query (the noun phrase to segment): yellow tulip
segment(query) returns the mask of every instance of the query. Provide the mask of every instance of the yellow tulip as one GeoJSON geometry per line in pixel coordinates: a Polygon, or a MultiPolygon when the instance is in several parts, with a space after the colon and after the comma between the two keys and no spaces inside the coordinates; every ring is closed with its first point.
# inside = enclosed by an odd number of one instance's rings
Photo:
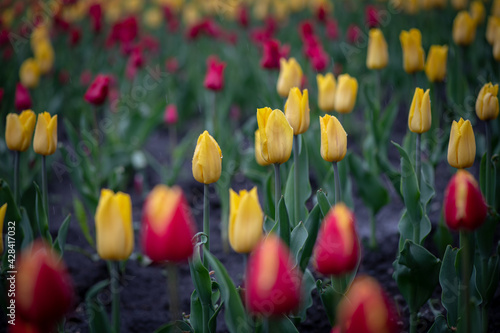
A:
{"type": "Polygon", "coordinates": [[[335,101],[335,95],[336,83],[334,75],[332,73],[328,73],[324,76],[321,74],[317,74],[316,79],[317,77],[318,95],[318,106],[322,111],[327,112],[333,111],[335,107],[334,103],[335,101]]]}
{"type": "Polygon", "coordinates": [[[23,86],[30,88],[36,88],[39,83],[40,73],[40,69],[38,64],[36,60],[32,58],[27,58],[22,64],[19,71],[20,80],[23,86]]]}
{"type": "Polygon", "coordinates": [[[498,117],[499,111],[499,102],[497,97],[499,88],[498,84],[494,85],[493,86],[491,82],[484,85],[480,91],[476,101],[476,105],[475,108],[478,118],[484,121],[495,119],[498,117]]]}
{"type": "Polygon", "coordinates": [[[261,142],[259,130],[256,130],[255,133],[255,156],[256,160],[259,165],[264,166],[270,165],[270,163],[264,160],[262,156],[261,146],[261,142]]]}
{"type": "Polygon", "coordinates": [[[54,51],[49,41],[40,42],[36,47],[34,51],[35,59],[42,74],[48,73],[53,67],[54,61],[54,51]]]}
{"type": "Polygon", "coordinates": [[[447,0],[433,0],[433,6],[434,8],[438,8],[442,9],[446,8],[447,4],[447,0]]]}
{"type": "Polygon", "coordinates": [[[193,3],[189,3],[184,6],[182,13],[182,19],[185,25],[189,27],[190,26],[194,25],[200,21],[201,19],[201,15],[197,7],[193,3]]]}
{"type": "Polygon", "coordinates": [[[33,52],[35,52],[35,50],[40,43],[49,41],[50,40],[50,36],[48,27],[46,23],[44,23],[36,26],[33,30],[30,40],[30,45],[33,52]]]}
{"type": "Polygon", "coordinates": [[[251,191],[241,190],[238,194],[231,189],[229,190],[230,194],[230,206],[229,229],[229,238],[230,244],[234,251],[240,253],[247,253],[251,252],[261,239],[263,234],[263,220],[264,216],[258,199],[257,189],[255,186],[251,191]]]}
{"type": "Polygon", "coordinates": [[[448,163],[453,167],[461,169],[471,167],[474,163],[476,152],[476,147],[474,134],[472,126],[469,120],[464,121],[461,117],[459,122],[453,121],[451,129],[447,155],[448,163]]]}
{"type": "Polygon", "coordinates": [[[343,74],[338,77],[338,83],[335,94],[335,110],[340,113],[350,113],[353,109],[356,101],[358,88],[358,83],[356,79],[347,74],[343,74]]]}
{"type": "Polygon", "coordinates": [[[6,129],[5,138],[7,146],[10,150],[23,152],[27,150],[30,145],[36,121],[36,117],[33,111],[29,110],[24,110],[20,115],[13,113],[8,113],[6,120],[6,129]]]}
{"type": "Polygon", "coordinates": [[[367,68],[372,69],[381,69],[386,67],[388,63],[389,56],[387,43],[381,30],[379,29],[370,29],[369,34],[369,38],[367,55],[366,64],[367,68]]]}
{"type": "Polygon", "coordinates": [[[128,258],[132,252],[134,245],[134,238],[132,222],[132,206],[130,197],[128,194],[120,192],[115,193],[108,189],[102,189],[95,216],[96,239],[97,251],[100,257],[105,260],[124,260],[128,258]]]}
{"type": "Polygon", "coordinates": [[[458,11],[461,10],[463,10],[467,8],[468,0],[451,0],[451,3],[454,9],[458,11]]]}
{"type": "Polygon", "coordinates": [[[493,56],[494,58],[497,62],[500,61],[500,30],[495,34],[494,38],[493,47],[492,52],[493,50],[493,56]]]}
{"type": "Polygon", "coordinates": [[[421,42],[422,38],[420,30],[416,29],[412,29],[409,31],[402,31],[400,34],[400,41],[402,46],[403,52],[403,65],[406,72],[411,74],[424,69],[424,57],[425,57],[421,42]]]}
{"type": "Polygon", "coordinates": [[[127,1],[121,2],[124,6],[125,11],[128,13],[136,14],[140,12],[142,9],[144,5],[144,4],[143,0],[129,0],[127,1]]]}
{"type": "Polygon", "coordinates": [[[253,7],[253,15],[256,19],[260,21],[266,19],[264,18],[268,17],[270,4],[271,6],[270,0],[260,0],[262,1],[257,1],[253,7]]]}
{"type": "Polygon", "coordinates": [[[147,27],[151,29],[156,29],[160,27],[162,23],[163,19],[163,14],[160,8],[156,7],[147,10],[144,14],[144,21],[147,27]]]}
{"type": "Polygon", "coordinates": [[[470,13],[473,20],[476,25],[478,25],[484,22],[485,16],[485,11],[484,4],[480,1],[476,0],[471,3],[470,8],[470,13]]]}
{"type": "Polygon", "coordinates": [[[494,44],[495,36],[500,33],[499,29],[500,27],[500,18],[495,16],[489,16],[487,25],[486,34],[486,38],[489,44],[492,45],[494,44]]]}
{"type": "Polygon", "coordinates": [[[43,155],[50,155],[54,153],[57,147],[58,140],[57,133],[57,115],[51,116],[48,112],[44,112],[39,114],[34,137],[33,148],[36,153],[43,155]]]}
{"type": "Polygon", "coordinates": [[[192,172],[195,179],[200,183],[209,184],[216,182],[220,177],[221,173],[222,155],[220,147],[214,138],[206,130],[199,136],[192,161],[192,172]]]}
{"type": "Polygon", "coordinates": [[[319,118],[320,122],[321,138],[321,147],[320,151],[323,159],[329,162],[336,162],[340,161],[345,157],[347,148],[347,134],[338,119],[334,116],[326,114],[325,116],[319,118]]]}
{"type": "Polygon", "coordinates": [[[500,17],[500,0],[494,0],[491,9],[491,15],[495,16],[496,17],[500,17]]]}
{"type": "Polygon", "coordinates": [[[416,88],[410,109],[408,120],[408,126],[411,132],[422,134],[426,132],[430,129],[432,120],[431,113],[430,90],[428,88],[425,92],[420,88],[416,88]]]}
{"type": "Polygon", "coordinates": [[[310,120],[310,112],[308,94],[308,90],[304,89],[302,94],[299,88],[295,87],[290,90],[287,100],[285,104],[285,115],[289,123],[292,127],[294,131],[294,135],[302,134],[309,128],[310,120]]]}
{"type": "Polygon", "coordinates": [[[447,45],[442,46],[436,45],[432,45],[429,51],[425,67],[425,72],[429,82],[440,82],[444,81],[446,74],[448,47],[447,45]]]}
{"type": "Polygon", "coordinates": [[[273,3],[273,12],[274,16],[278,22],[281,22],[285,21],[288,17],[290,12],[290,7],[288,3],[288,0],[274,0],[273,3]]]}
{"type": "Polygon", "coordinates": [[[408,14],[413,15],[419,12],[419,4],[418,0],[403,0],[404,8],[405,12],[408,14]]]}
{"type": "Polygon", "coordinates": [[[294,87],[300,87],[301,85],[303,73],[301,68],[298,62],[292,56],[288,61],[284,58],[280,58],[280,71],[277,83],[277,90],[278,94],[282,97],[288,96],[290,89],[294,87]]]}
{"type": "Polygon", "coordinates": [[[266,161],[271,164],[281,164],[286,162],[290,157],[293,145],[293,130],[282,111],[278,109],[272,110],[268,107],[257,109],[257,118],[260,136],[262,157],[266,161]]]}
{"type": "Polygon", "coordinates": [[[474,40],[476,32],[476,25],[474,21],[470,15],[467,11],[460,11],[457,15],[453,23],[453,39],[456,44],[462,46],[467,46],[471,44],[474,40]]]}
{"type": "Polygon", "coordinates": [[[3,237],[2,233],[4,221],[6,213],[7,208],[7,204],[5,202],[0,208],[0,236],[1,234],[0,241],[0,253],[4,252],[3,251],[3,237]]]}

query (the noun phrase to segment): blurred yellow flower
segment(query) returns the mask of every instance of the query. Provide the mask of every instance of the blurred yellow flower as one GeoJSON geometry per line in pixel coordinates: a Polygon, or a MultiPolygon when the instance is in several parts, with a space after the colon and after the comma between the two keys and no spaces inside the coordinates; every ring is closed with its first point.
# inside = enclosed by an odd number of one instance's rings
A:
{"type": "Polygon", "coordinates": [[[495,119],[498,117],[499,111],[499,106],[498,95],[499,85],[497,84],[494,85],[490,82],[484,85],[480,91],[477,98],[475,108],[476,114],[478,118],[484,121],[495,119]]]}
{"type": "Polygon", "coordinates": [[[422,38],[420,30],[416,29],[412,29],[409,31],[402,31],[400,34],[400,41],[402,46],[403,52],[403,63],[404,69],[407,73],[411,74],[424,69],[424,51],[422,47],[422,38]]]}
{"type": "Polygon", "coordinates": [[[278,94],[282,97],[288,96],[290,89],[294,87],[301,87],[303,73],[301,68],[299,64],[293,57],[288,60],[284,58],[280,58],[280,71],[277,83],[277,90],[278,94]]]}
{"type": "Polygon", "coordinates": [[[262,156],[261,146],[261,142],[259,130],[257,129],[255,132],[255,156],[256,160],[259,165],[264,166],[270,165],[270,163],[265,160],[264,159],[262,156]]]}
{"type": "Polygon", "coordinates": [[[51,116],[47,111],[42,113],[38,114],[38,116],[33,143],[33,147],[34,151],[38,154],[45,155],[52,155],[55,151],[57,147],[58,140],[57,133],[57,115],[51,116]]]}
{"type": "Polygon", "coordinates": [[[366,64],[367,68],[372,69],[381,69],[386,67],[388,63],[389,56],[387,43],[381,30],[379,29],[370,29],[369,34],[369,38],[367,55],[366,64]]]}
{"type": "Polygon", "coordinates": [[[348,74],[343,74],[338,77],[338,83],[336,88],[335,97],[335,110],[340,113],[350,113],[353,109],[356,102],[358,87],[358,83],[356,79],[352,77],[348,74]]]}
{"type": "Polygon", "coordinates": [[[8,113],[6,120],[6,127],[5,138],[7,146],[10,150],[23,152],[27,150],[30,146],[36,121],[36,116],[32,110],[24,110],[20,115],[13,113],[8,113]]]}
{"type": "Polygon", "coordinates": [[[453,23],[453,39],[456,44],[462,46],[468,46],[474,41],[476,32],[476,25],[474,21],[470,15],[467,11],[460,11],[457,15],[453,23]]]}
{"type": "Polygon", "coordinates": [[[470,13],[473,20],[476,25],[476,26],[484,22],[485,16],[485,10],[483,2],[478,0],[476,0],[471,3],[470,8],[470,13]]]}
{"type": "Polygon", "coordinates": [[[447,69],[447,65],[448,45],[441,46],[437,45],[432,45],[429,51],[425,67],[425,72],[429,82],[440,82],[444,81],[446,75],[447,69]]]}
{"type": "Polygon", "coordinates": [[[22,64],[19,71],[19,75],[22,85],[28,88],[32,89],[37,87],[39,83],[40,73],[40,69],[38,64],[36,60],[32,58],[27,58],[22,64]]]}
{"type": "Polygon", "coordinates": [[[316,79],[317,77],[318,95],[318,106],[322,111],[327,112],[333,111],[335,107],[334,103],[335,101],[335,97],[336,83],[334,75],[332,73],[328,73],[323,76],[322,74],[317,74],[316,79]]]}

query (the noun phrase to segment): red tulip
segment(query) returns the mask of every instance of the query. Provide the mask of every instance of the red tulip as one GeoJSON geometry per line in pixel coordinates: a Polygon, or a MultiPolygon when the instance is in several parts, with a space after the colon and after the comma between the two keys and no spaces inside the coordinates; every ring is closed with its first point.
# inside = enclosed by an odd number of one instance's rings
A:
{"type": "Polygon", "coordinates": [[[9,31],[6,29],[2,29],[0,32],[0,46],[5,46],[9,44],[10,43],[9,36],[9,31]]]}
{"type": "Polygon", "coordinates": [[[250,312],[267,316],[275,316],[288,313],[296,309],[300,303],[301,289],[301,273],[294,265],[293,260],[287,248],[277,236],[271,234],[258,245],[250,256],[247,268],[247,274],[245,283],[246,289],[245,295],[247,308],[250,312]]]}
{"type": "Polygon", "coordinates": [[[110,80],[109,76],[102,74],[98,74],[85,93],[84,98],[88,103],[96,105],[102,105],[105,101],[108,94],[110,80]]]}
{"type": "Polygon", "coordinates": [[[30,109],[32,105],[30,94],[28,89],[24,87],[21,83],[17,83],[16,85],[15,98],[15,108],[19,111],[30,109]]]}
{"type": "Polygon", "coordinates": [[[4,95],[4,89],[2,88],[0,88],[0,105],[1,105],[4,95]]]}
{"type": "Polygon", "coordinates": [[[8,332],[11,333],[43,333],[43,331],[42,331],[35,326],[26,322],[24,322],[21,318],[17,317],[16,317],[14,322],[16,323],[13,325],[9,325],[9,329],[8,332]]]}
{"type": "Polygon", "coordinates": [[[245,28],[247,28],[249,24],[249,15],[248,10],[246,6],[243,5],[239,7],[238,12],[238,21],[241,26],[245,28]]]}
{"type": "Polygon", "coordinates": [[[460,168],[451,179],[446,189],[444,200],[445,216],[446,223],[450,229],[455,230],[465,229],[470,230],[474,230],[481,226],[485,220],[487,215],[487,207],[485,201],[476,181],[470,173],[460,168]]]}
{"type": "Polygon", "coordinates": [[[362,276],[355,279],[346,295],[339,304],[337,310],[337,317],[338,327],[332,332],[355,333],[381,333],[379,332],[393,333],[400,332],[397,324],[398,316],[393,304],[389,300],[384,292],[376,280],[370,277],[362,276]]]}
{"type": "Polygon", "coordinates": [[[374,28],[378,26],[379,24],[379,17],[377,9],[375,6],[368,5],[365,9],[365,16],[366,24],[367,24],[369,28],[374,28]]]}
{"type": "Polygon", "coordinates": [[[361,33],[361,29],[357,26],[352,24],[352,25],[349,26],[347,32],[347,41],[352,44],[356,43],[360,37],[362,32],[361,33]]]}
{"type": "Polygon", "coordinates": [[[177,71],[179,67],[179,64],[176,58],[174,57],[170,57],[172,58],[167,58],[165,62],[165,66],[168,72],[173,73],[177,71]]]}
{"type": "Polygon", "coordinates": [[[218,91],[222,89],[224,85],[224,77],[223,75],[226,64],[222,61],[219,61],[217,57],[211,55],[207,60],[207,72],[204,81],[204,87],[209,90],[218,91]]]}
{"type": "Polygon", "coordinates": [[[260,63],[261,67],[268,69],[280,69],[280,58],[287,58],[289,51],[289,45],[284,45],[280,47],[280,42],[274,39],[272,39],[267,41],[263,42],[263,55],[260,63]]]}
{"type": "Polygon", "coordinates": [[[353,214],[345,204],[340,203],[332,207],[324,219],[314,249],[314,257],[313,262],[315,267],[318,272],[324,275],[341,275],[352,271],[356,266],[360,257],[360,247],[355,226],[355,219],[353,214]]]}
{"type": "Polygon", "coordinates": [[[195,232],[195,228],[188,205],[182,190],[178,187],[169,188],[164,185],[157,185],[148,196],[144,205],[142,220],[142,247],[145,254],[153,261],[166,261],[181,262],[186,260],[192,256],[194,247],[192,242],[195,232]]]}
{"type": "Polygon", "coordinates": [[[178,115],[177,108],[175,104],[168,104],[166,108],[164,114],[164,122],[168,125],[172,125],[177,123],[178,119],[178,115]]]}
{"type": "Polygon", "coordinates": [[[81,32],[80,28],[71,28],[70,33],[70,45],[73,46],[77,45],[79,42],[81,38],[81,32]]]}
{"type": "Polygon", "coordinates": [[[320,4],[322,5],[319,5],[316,11],[316,18],[321,22],[325,22],[327,18],[328,14],[328,11],[325,5],[324,4],[320,4]]]}
{"type": "Polygon", "coordinates": [[[311,22],[309,21],[304,21],[300,24],[299,28],[299,32],[302,40],[304,42],[315,36],[314,32],[314,28],[311,22]]]}
{"type": "Polygon", "coordinates": [[[326,37],[332,40],[334,40],[338,39],[339,36],[338,27],[337,21],[333,19],[328,19],[326,23],[326,37]]]}
{"type": "Polygon", "coordinates": [[[100,4],[96,3],[93,3],[89,8],[89,15],[91,19],[91,24],[93,32],[96,33],[100,32],[102,28],[102,8],[100,4]]]}
{"type": "Polygon", "coordinates": [[[47,245],[40,241],[36,241],[31,248],[25,250],[21,253],[17,267],[16,290],[15,301],[17,313],[23,321],[38,328],[43,332],[50,332],[69,309],[72,303],[73,293],[72,283],[64,265],[60,260],[57,254],[47,245]]]}
{"type": "Polygon", "coordinates": [[[329,59],[328,55],[324,50],[322,46],[320,46],[315,48],[312,52],[312,56],[310,58],[311,64],[314,70],[318,72],[324,71],[327,67],[329,59]]]}
{"type": "Polygon", "coordinates": [[[126,74],[127,78],[132,79],[134,78],[136,74],[138,69],[144,65],[144,57],[143,59],[141,48],[137,47],[132,50],[132,51],[127,62],[126,69],[126,74]]]}

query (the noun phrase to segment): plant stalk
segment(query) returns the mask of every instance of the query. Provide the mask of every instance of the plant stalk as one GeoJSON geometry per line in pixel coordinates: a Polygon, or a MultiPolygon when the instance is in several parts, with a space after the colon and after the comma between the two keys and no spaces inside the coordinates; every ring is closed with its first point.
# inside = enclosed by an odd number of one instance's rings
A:
{"type": "Polygon", "coordinates": [[[335,183],[335,204],[336,204],[342,201],[341,192],[340,181],[340,177],[339,175],[337,162],[333,161],[335,162],[332,162],[333,166],[335,183]]]}
{"type": "Polygon", "coordinates": [[[494,187],[491,170],[491,164],[492,164],[491,160],[492,156],[491,133],[490,125],[491,121],[486,121],[485,124],[486,131],[485,132],[486,145],[487,149],[486,154],[486,187],[485,192],[486,201],[488,205],[494,205],[494,187]]]}
{"type": "Polygon", "coordinates": [[[168,262],[167,265],[167,277],[168,285],[170,300],[170,308],[171,316],[170,320],[172,321],[179,320],[180,314],[180,307],[178,289],[179,291],[178,284],[178,271],[177,266],[173,263],[168,262]]]}
{"type": "Polygon", "coordinates": [[[417,333],[418,317],[418,311],[414,311],[410,312],[410,333],[417,333]]]}
{"type": "Polygon", "coordinates": [[[118,267],[119,263],[114,261],[108,261],[108,267],[110,275],[111,284],[112,302],[112,333],[120,333],[120,302],[119,279],[119,272],[118,267]]]}
{"type": "Polygon", "coordinates": [[[49,213],[48,208],[49,210],[48,203],[48,188],[47,179],[46,160],[46,156],[42,154],[42,191],[43,203],[45,207],[45,211],[47,215],[47,221],[48,219],[49,213]]]}
{"type": "Polygon", "coordinates": [[[20,157],[20,153],[19,151],[15,151],[14,160],[14,196],[15,202],[19,209],[20,203],[20,190],[19,177],[20,157]]]}
{"type": "Polygon", "coordinates": [[[461,283],[460,294],[462,306],[460,307],[460,311],[462,311],[463,323],[463,327],[465,327],[465,332],[469,333],[471,332],[470,311],[470,294],[469,289],[470,279],[472,271],[471,252],[470,236],[467,231],[461,229],[460,234],[460,245],[462,252],[463,250],[461,261],[462,259],[462,279],[461,283]]]}
{"type": "Polygon", "coordinates": [[[294,222],[296,226],[299,222],[300,220],[299,213],[300,215],[299,204],[299,135],[295,135],[294,138],[293,142],[294,164],[294,215],[295,220],[294,222]]]}
{"type": "MultiPolygon", "coordinates": [[[[417,177],[417,183],[419,191],[420,191],[421,187],[421,134],[417,133],[416,140],[416,145],[415,166],[415,170],[417,177]]],[[[414,231],[413,240],[415,244],[420,244],[420,221],[413,221],[413,227],[414,231]]]]}
{"type": "Polygon", "coordinates": [[[280,170],[280,166],[279,162],[274,164],[275,176],[275,222],[277,222],[279,218],[279,202],[281,195],[281,187],[280,170]]]}
{"type": "MultiPolygon", "coordinates": [[[[203,219],[203,231],[208,239],[204,245],[204,249],[207,251],[211,250],[210,249],[210,233],[209,212],[209,184],[204,184],[204,198],[203,219]]],[[[204,264],[207,268],[208,270],[208,260],[205,254],[204,257],[204,264]]]]}

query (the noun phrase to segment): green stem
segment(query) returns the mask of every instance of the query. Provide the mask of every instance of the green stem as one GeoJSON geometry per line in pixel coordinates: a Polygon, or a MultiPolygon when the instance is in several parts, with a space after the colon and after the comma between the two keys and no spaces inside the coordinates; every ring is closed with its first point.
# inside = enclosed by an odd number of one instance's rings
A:
{"type": "Polygon", "coordinates": [[[486,132],[485,130],[486,148],[487,146],[486,157],[486,187],[485,191],[486,197],[486,201],[488,205],[494,205],[494,186],[491,171],[491,167],[492,161],[491,163],[492,149],[491,140],[490,125],[490,121],[486,121],[485,124],[486,132]]]}
{"type": "Polygon", "coordinates": [[[279,202],[281,195],[281,188],[280,169],[280,165],[281,164],[278,163],[274,164],[275,176],[275,222],[278,221],[279,215],[279,202]]]}
{"type": "Polygon", "coordinates": [[[110,275],[111,284],[112,304],[112,333],[120,333],[120,301],[119,278],[119,272],[118,267],[119,263],[112,261],[108,261],[108,267],[110,275]]]}
{"type": "Polygon", "coordinates": [[[299,224],[300,219],[299,214],[299,135],[295,135],[294,138],[293,144],[294,164],[294,211],[295,225],[299,224]]]}
{"type": "Polygon", "coordinates": [[[416,311],[414,311],[410,313],[410,333],[417,333],[418,317],[418,312],[416,311]]]}
{"type": "Polygon", "coordinates": [[[470,300],[469,289],[470,279],[472,271],[471,252],[470,236],[467,231],[461,229],[460,234],[460,245],[462,253],[462,281],[460,291],[460,297],[462,305],[459,309],[462,313],[464,332],[471,333],[470,310],[470,300]]]}
{"type": "MultiPolygon", "coordinates": [[[[167,263],[167,278],[170,300],[170,308],[171,316],[170,320],[172,321],[179,320],[180,314],[179,298],[178,289],[179,291],[178,284],[178,273],[177,266],[172,263],[167,263]]],[[[205,322],[204,325],[205,327],[205,322]]]]}
{"type": "MultiPolygon", "coordinates": [[[[209,238],[210,233],[209,212],[209,184],[204,184],[204,198],[203,219],[203,231],[205,234],[207,238],[207,240],[204,246],[204,247],[206,251],[210,251],[210,236],[209,238]]],[[[208,270],[208,260],[206,256],[204,256],[204,264],[207,268],[208,270]]]]}
{"type": "Polygon", "coordinates": [[[20,153],[19,151],[15,151],[14,160],[14,196],[15,202],[19,209],[20,203],[20,195],[19,172],[20,162],[19,164],[20,158],[20,153]]]}
{"type": "Polygon", "coordinates": [[[335,204],[336,204],[342,201],[341,192],[340,181],[340,177],[339,175],[337,162],[334,161],[333,164],[334,173],[335,185],[335,204]]]}
{"type": "Polygon", "coordinates": [[[45,207],[45,211],[47,215],[47,221],[48,219],[49,214],[48,199],[48,188],[47,179],[46,160],[46,156],[42,154],[42,193],[43,203],[45,207]]]}
{"type": "MultiPolygon", "coordinates": [[[[417,182],[418,188],[420,191],[421,185],[421,134],[417,134],[416,141],[415,170],[417,177],[417,182]]],[[[414,231],[413,240],[415,244],[420,244],[420,221],[413,221],[413,227],[414,231]]]]}
{"type": "Polygon", "coordinates": [[[375,215],[372,210],[370,213],[370,220],[371,232],[370,243],[370,247],[372,250],[377,248],[378,244],[377,245],[376,232],[376,222],[375,215]]]}

